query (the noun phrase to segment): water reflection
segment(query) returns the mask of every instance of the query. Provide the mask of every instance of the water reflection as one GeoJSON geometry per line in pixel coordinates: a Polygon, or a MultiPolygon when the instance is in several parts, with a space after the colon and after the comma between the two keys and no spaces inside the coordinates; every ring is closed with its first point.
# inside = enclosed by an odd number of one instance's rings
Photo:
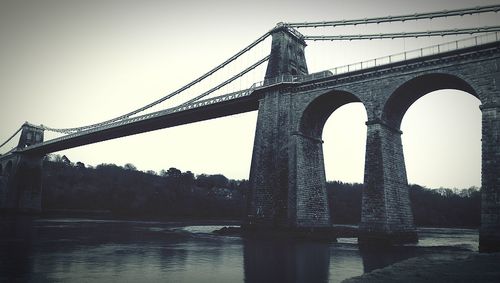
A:
{"type": "Polygon", "coordinates": [[[275,239],[249,238],[244,240],[244,266],[245,282],[251,283],[256,282],[328,282],[330,256],[328,243],[295,241],[291,239],[275,239]]]}
{"type": "Polygon", "coordinates": [[[9,217],[8,219],[0,218],[0,273],[6,282],[21,282],[28,281],[31,276],[31,271],[33,268],[33,262],[32,258],[33,250],[33,239],[36,238],[36,232],[33,228],[33,220],[31,217],[21,216],[16,217],[9,217]]]}
{"type": "Polygon", "coordinates": [[[359,249],[355,239],[340,239],[338,243],[318,242],[279,237],[245,237],[217,236],[210,232],[222,226],[188,226],[181,223],[111,220],[69,219],[49,219],[25,217],[0,217],[0,282],[162,282],[336,282],[380,268],[407,258],[424,254],[463,251],[463,246],[477,246],[477,231],[445,229],[428,229],[423,232],[420,245],[380,249],[359,249]],[[442,246],[452,241],[455,246],[442,246]]]}
{"type": "Polygon", "coordinates": [[[346,239],[340,239],[338,243],[330,245],[330,255],[329,278],[329,282],[335,283],[336,282],[340,282],[345,279],[349,278],[363,274],[363,263],[357,246],[357,242],[355,239],[351,239],[350,238],[348,242],[342,241],[346,239]]]}

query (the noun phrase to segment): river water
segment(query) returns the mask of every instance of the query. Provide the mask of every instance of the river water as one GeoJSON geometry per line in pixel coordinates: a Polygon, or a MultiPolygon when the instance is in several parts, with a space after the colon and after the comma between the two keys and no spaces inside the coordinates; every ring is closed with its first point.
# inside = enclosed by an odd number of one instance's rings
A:
{"type": "Polygon", "coordinates": [[[478,231],[468,229],[445,229],[427,228],[419,229],[420,242],[415,245],[379,250],[360,251],[354,238],[340,238],[337,243],[277,238],[243,238],[235,236],[218,236],[210,232],[224,226],[211,223],[199,224],[176,221],[146,221],[102,220],[79,218],[44,218],[23,216],[23,217],[0,217],[0,282],[213,282],[337,282],[411,257],[430,254],[457,253],[478,249],[478,231]]]}

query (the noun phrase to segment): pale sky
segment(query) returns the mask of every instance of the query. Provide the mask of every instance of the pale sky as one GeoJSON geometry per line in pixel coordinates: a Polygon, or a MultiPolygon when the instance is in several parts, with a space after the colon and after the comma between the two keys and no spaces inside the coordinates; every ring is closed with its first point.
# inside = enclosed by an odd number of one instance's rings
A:
{"type": "MultiPolygon", "coordinates": [[[[500,1],[429,0],[417,1],[361,0],[291,1],[110,1],[52,1],[46,0],[16,1],[0,0],[0,141],[4,142],[24,121],[56,127],[77,127],[115,117],[149,103],[182,86],[220,63],[281,22],[335,20],[406,14],[496,4],[500,1]]],[[[159,170],[175,167],[183,171],[191,170],[195,173],[221,174],[234,179],[248,179],[257,112],[242,114],[118,139],[59,152],[72,160],[95,166],[100,163],[133,164],[141,170],[159,170]]],[[[405,115],[402,126],[405,157],[409,182],[432,187],[463,187],[480,186],[481,159],[481,115],[478,100],[468,93],[447,90],[433,93],[417,101],[405,115]]],[[[362,182],[366,136],[366,114],[361,104],[349,104],[336,111],[327,122],[323,134],[327,179],[348,182],[362,182]]],[[[309,42],[306,52],[309,70],[313,72],[462,38],[468,36],[450,36],[445,38],[382,40],[351,42],[309,42]]],[[[500,14],[489,13],[482,15],[332,29],[299,29],[304,34],[374,33],[499,25],[500,14]]],[[[255,53],[255,58],[269,54],[270,42],[266,40],[255,53]]],[[[262,80],[262,75],[254,75],[239,86],[262,80]]],[[[162,105],[154,110],[175,106],[174,101],[162,105]]],[[[244,62],[232,70],[243,69],[244,62]]],[[[46,132],[46,139],[55,136],[46,132]]]]}

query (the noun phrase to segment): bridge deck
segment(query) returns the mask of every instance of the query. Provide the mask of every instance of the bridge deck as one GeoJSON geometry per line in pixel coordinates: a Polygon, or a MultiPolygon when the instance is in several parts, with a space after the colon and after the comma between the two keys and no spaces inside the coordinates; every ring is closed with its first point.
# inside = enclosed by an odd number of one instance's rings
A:
{"type": "Polygon", "coordinates": [[[137,134],[180,125],[222,117],[246,112],[253,111],[258,109],[258,95],[251,95],[253,92],[247,94],[238,96],[233,94],[211,99],[209,99],[181,107],[164,110],[128,119],[105,126],[98,129],[92,129],[78,133],[68,135],[25,148],[17,151],[23,153],[40,155],[103,141],[137,134]]]}

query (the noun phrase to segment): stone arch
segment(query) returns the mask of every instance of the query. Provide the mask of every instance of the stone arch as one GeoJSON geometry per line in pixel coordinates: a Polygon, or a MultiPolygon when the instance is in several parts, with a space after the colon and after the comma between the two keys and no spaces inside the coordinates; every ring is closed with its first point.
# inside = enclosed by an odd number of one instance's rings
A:
{"type": "Polygon", "coordinates": [[[410,204],[409,191],[400,128],[403,117],[412,104],[422,97],[434,91],[446,89],[461,90],[479,98],[478,94],[474,88],[462,78],[456,75],[445,73],[429,73],[413,77],[399,85],[384,103],[380,119],[375,118],[367,122],[368,127],[367,148],[365,168],[365,176],[362,201],[362,218],[360,226],[360,243],[383,239],[393,242],[412,242],[418,239],[415,228],[410,204]]]}
{"type": "Polygon", "coordinates": [[[446,89],[451,89],[464,91],[476,97],[481,100],[475,89],[467,82],[463,79],[455,75],[443,73],[432,73],[415,77],[399,86],[390,96],[383,107],[382,120],[394,129],[399,129],[404,115],[411,105],[421,97],[434,91],[446,89]]]}
{"type": "Polygon", "coordinates": [[[290,190],[289,206],[291,210],[295,211],[293,222],[299,227],[313,224],[317,226],[327,226],[331,225],[330,213],[329,211],[326,190],[326,179],[323,150],[321,137],[324,126],[328,118],[335,110],[344,105],[353,102],[361,102],[360,99],[351,93],[339,90],[334,90],[328,92],[313,96],[305,103],[301,102],[302,108],[298,109],[298,119],[294,128],[296,132],[292,132],[291,144],[293,144],[293,149],[291,154],[292,166],[290,170],[292,178],[291,183],[294,190],[290,190]]]}
{"type": "MultiPolygon", "coordinates": [[[[418,75],[403,83],[394,91],[385,104],[382,121],[394,129],[400,129],[402,121],[410,107],[417,101],[428,94],[437,95],[444,92],[436,92],[442,90],[457,90],[465,96],[475,97],[476,103],[482,100],[480,96],[481,91],[474,83],[474,79],[466,79],[459,74],[441,73],[430,73],[428,74],[418,75]]],[[[426,118],[419,114],[418,122],[421,122],[426,118]]],[[[438,113],[443,115],[447,112],[440,109],[438,113]]],[[[453,157],[442,158],[447,161],[451,158],[456,158],[455,153],[453,157]]],[[[422,159],[422,155],[419,155],[418,159],[422,159]]],[[[476,159],[481,155],[474,155],[476,159]]],[[[408,141],[407,146],[412,146],[408,141]]],[[[418,148],[422,148],[419,142],[418,148]]],[[[476,107],[475,111],[480,111],[476,107]]],[[[435,144],[432,148],[436,148],[435,144]]],[[[455,104],[451,103],[450,106],[455,104]]],[[[475,147],[476,150],[480,149],[475,147]]],[[[412,131],[410,127],[409,131],[412,131]]],[[[414,150],[409,152],[415,152],[414,150]]]]}
{"type": "Polygon", "coordinates": [[[321,142],[322,162],[325,169],[325,177],[329,177],[341,181],[346,176],[350,176],[353,168],[349,167],[352,164],[356,164],[355,169],[358,178],[362,178],[363,172],[364,157],[363,157],[366,140],[366,132],[365,123],[368,117],[367,109],[361,99],[349,91],[343,90],[333,90],[331,91],[322,93],[311,99],[301,112],[301,117],[298,126],[298,132],[321,142]],[[333,132],[324,133],[328,123],[338,129],[340,125],[344,126],[352,121],[343,121],[342,117],[335,117],[334,113],[339,113],[341,116],[346,114],[350,115],[355,114],[356,124],[350,123],[356,128],[349,133],[345,131],[337,132],[333,136],[333,132]],[[348,155],[356,155],[355,159],[345,160],[347,159],[339,160],[338,156],[345,156],[342,150],[348,149],[353,144],[358,145],[350,150],[348,155]],[[354,139],[354,143],[342,144],[348,137],[354,139]],[[345,162],[349,163],[348,167],[339,165],[345,162]],[[348,105],[352,106],[355,108],[344,107],[348,105]],[[342,114],[339,110],[346,110],[342,114]]]}
{"type": "Polygon", "coordinates": [[[363,102],[356,96],[349,92],[341,90],[333,90],[318,96],[309,102],[302,112],[298,126],[298,131],[306,136],[321,140],[323,129],[326,122],[333,112],[342,106],[354,102],[363,102]]]}

